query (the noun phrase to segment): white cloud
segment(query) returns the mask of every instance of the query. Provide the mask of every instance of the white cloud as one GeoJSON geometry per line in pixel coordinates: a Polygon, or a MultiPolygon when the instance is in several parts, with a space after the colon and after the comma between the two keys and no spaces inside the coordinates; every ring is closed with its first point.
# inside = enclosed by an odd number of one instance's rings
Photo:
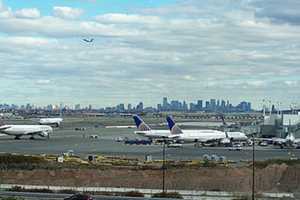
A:
{"type": "Polygon", "coordinates": [[[125,23],[150,24],[157,24],[161,22],[161,21],[160,17],[156,16],[149,16],[133,14],[129,14],[113,13],[108,13],[110,14],[105,14],[96,16],[96,20],[97,20],[104,23],[110,23],[117,24],[122,23],[120,24],[125,23]]]}
{"type": "Polygon", "coordinates": [[[36,83],[41,84],[48,84],[52,81],[45,79],[41,79],[36,81],[38,82],[36,83]]]}
{"type": "MultiPolygon", "coordinates": [[[[232,6],[225,6],[217,1],[205,1],[205,7],[200,7],[199,1],[187,0],[182,9],[182,3],[132,14],[114,13],[99,15],[95,17],[80,19],[80,14],[68,14],[71,8],[67,9],[55,9],[60,11],[54,16],[41,16],[37,18],[20,18],[7,14],[5,19],[0,19],[0,66],[4,66],[1,72],[0,83],[5,86],[12,85],[13,89],[1,91],[21,100],[29,96],[36,99],[41,99],[43,95],[38,92],[43,92],[50,98],[43,101],[72,102],[75,95],[80,102],[88,98],[98,104],[100,98],[104,105],[120,103],[120,98],[127,102],[147,99],[149,104],[159,100],[162,95],[180,99],[213,98],[222,97],[232,99],[245,99],[254,100],[268,95],[279,98],[290,96],[299,97],[295,90],[289,90],[285,88],[296,87],[300,80],[298,76],[300,59],[300,28],[294,24],[278,24],[264,18],[256,17],[254,8],[246,9],[237,3],[232,6]],[[95,37],[94,43],[86,43],[82,41],[83,37],[95,37]],[[282,90],[289,95],[281,95],[282,90]],[[41,83],[42,91],[37,83],[41,83]],[[14,95],[18,91],[18,96],[14,95]]],[[[10,9],[0,4],[0,13],[11,13],[10,9]]]]}
{"type": "Polygon", "coordinates": [[[184,78],[182,79],[190,81],[194,81],[196,79],[192,76],[190,75],[186,75],[182,77],[184,78]]]}
{"type": "Polygon", "coordinates": [[[82,15],[83,11],[82,9],[68,7],[62,6],[56,6],[53,8],[54,16],[67,19],[74,19],[78,18],[82,15]]]}
{"type": "Polygon", "coordinates": [[[40,11],[38,9],[34,8],[23,8],[25,9],[18,10],[15,12],[15,16],[21,18],[39,18],[40,16],[40,11]]]}
{"type": "Polygon", "coordinates": [[[8,18],[13,16],[13,14],[10,8],[7,8],[2,1],[3,0],[0,0],[0,19],[3,18],[8,18]]]}
{"type": "Polygon", "coordinates": [[[286,81],[283,82],[287,85],[287,86],[292,87],[298,86],[298,81],[290,80],[286,81]]]}

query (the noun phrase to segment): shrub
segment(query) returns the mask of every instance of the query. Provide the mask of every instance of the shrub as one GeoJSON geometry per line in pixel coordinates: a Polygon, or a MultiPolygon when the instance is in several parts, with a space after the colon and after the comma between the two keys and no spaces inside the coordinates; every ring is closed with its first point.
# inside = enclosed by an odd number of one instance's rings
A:
{"type": "Polygon", "coordinates": [[[57,191],[58,193],[67,194],[73,194],[78,193],[76,191],[69,189],[63,189],[65,190],[61,190],[57,191]]]}
{"type": "Polygon", "coordinates": [[[216,167],[217,165],[215,162],[207,160],[204,160],[203,165],[203,167],[216,167]]]}
{"type": "Polygon", "coordinates": [[[131,191],[123,193],[122,197],[123,196],[132,197],[144,197],[144,194],[138,191],[131,191]]]}
{"type": "Polygon", "coordinates": [[[152,195],[153,198],[170,198],[183,199],[182,195],[180,193],[176,192],[169,192],[171,193],[165,192],[161,192],[163,193],[157,193],[152,195]]]}
{"type": "Polygon", "coordinates": [[[16,197],[0,197],[0,200],[24,200],[24,198],[16,197]]]}
{"type": "Polygon", "coordinates": [[[15,186],[10,189],[7,190],[11,191],[16,192],[26,192],[41,193],[53,193],[53,191],[49,189],[44,188],[40,189],[37,188],[33,189],[26,189],[22,187],[18,186],[15,186]]]}

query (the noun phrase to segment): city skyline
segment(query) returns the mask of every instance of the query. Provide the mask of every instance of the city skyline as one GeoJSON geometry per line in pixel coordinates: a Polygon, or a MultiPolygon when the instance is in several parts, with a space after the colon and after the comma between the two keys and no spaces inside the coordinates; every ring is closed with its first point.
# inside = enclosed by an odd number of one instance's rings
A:
{"type": "Polygon", "coordinates": [[[207,112],[242,112],[259,111],[263,109],[270,110],[270,109],[275,110],[286,110],[292,107],[295,109],[298,108],[297,105],[292,105],[288,108],[284,108],[281,104],[277,104],[273,102],[269,101],[264,101],[261,108],[253,108],[251,102],[243,100],[235,104],[229,100],[219,99],[198,99],[194,101],[179,100],[175,99],[171,99],[167,97],[163,97],[160,102],[154,105],[145,105],[143,101],[141,100],[135,102],[125,103],[120,102],[114,105],[107,105],[99,107],[95,106],[91,104],[82,104],[78,103],[74,104],[65,104],[62,102],[58,104],[36,105],[31,103],[15,104],[4,103],[0,103],[0,110],[10,109],[23,110],[30,110],[39,109],[52,111],[53,110],[59,110],[63,109],[72,110],[93,110],[113,112],[131,112],[129,111],[138,112],[144,112],[142,111],[151,112],[178,111],[183,111],[196,112],[200,111],[207,112]]]}
{"type": "Polygon", "coordinates": [[[144,0],[115,0],[109,1],[55,0],[44,2],[35,0],[31,1],[20,0],[16,1],[0,0],[0,57],[1,73],[0,82],[1,88],[0,93],[5,102],[19,104],[26,102],[43,105],[53,102],[71,104],[79,103],[85,105],[91,104],[95,106],[115,105],[121,102],[136,102],[141,98],[146,105],[156,105],[161,97],[167,96],[173,99],[184,99],[195,102],[200,96],[202,99],[219,98],[229,99],[236,104],[244,99],[251,102],[254,108],[261,108],[263,98],[282,103],[283,107],[287,108],[293,103],[299,101],[300,71],[299,65],[300,61],[300,4],[295,0],[274,3],[270,0],[246,1],[242,0],[232,1],[164,0],[160,1],[144,0]],[[82,40],[92,38],[94,42],[88,43],[82,40]]]}

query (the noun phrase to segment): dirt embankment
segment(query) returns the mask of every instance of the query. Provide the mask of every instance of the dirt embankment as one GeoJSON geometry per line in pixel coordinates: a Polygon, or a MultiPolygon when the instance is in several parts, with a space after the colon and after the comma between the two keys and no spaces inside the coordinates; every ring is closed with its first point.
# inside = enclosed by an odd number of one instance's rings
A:
{"type": "MultiPolygon", "coordinates": [[[[0,183],[21,184],[44,185],[79,186],[123,187],[150,188],[161,188],[162,182],[162,171],[146,169],[148,170],[120,169],[113,169],[96,170],[98,169],[83,169],[37,170],[6,170],[0,171],[0,183]]],[[[250,191],[252,182],[252,172],[251,168],[245,167],[218,167],[208,168],[202,167],[195,169],[168,169],[166,175],[166,183],[168,189],[202,190],[239,191],[244,192],[250,191]]],[[[288,192],[293,192],[300,191],[300,165],[287,166],[286,164],[273,164],[265,168],[256,170],[256,187],[257,191],[288,192]]]]}

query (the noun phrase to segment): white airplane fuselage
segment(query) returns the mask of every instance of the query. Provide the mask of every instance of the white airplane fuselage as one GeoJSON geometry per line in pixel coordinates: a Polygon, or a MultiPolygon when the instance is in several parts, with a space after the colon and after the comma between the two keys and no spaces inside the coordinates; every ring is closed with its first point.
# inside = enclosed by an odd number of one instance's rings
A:
{"type": "MultiPolygon", "coordinates": [[[[207,129],[209,130],[182,130],[182,134],[175,135],[171,135],[171,132],[168,130],[157,130],[139,131],[135,131],[134,133],[141,136],[147,137],[152,139],[159,138],[172,138],[180,140],[186,142],[202,142],[217,141],[221,141],[222,139],[226,140],[226,133],[221,131],[215,130],[211,130],[207,129]]],[[[234,140],[246,140],[248,139],[246,135],[244,133],[240,132],[227,132],[228,136],[228,138],[232,138],[234,140]]]]}
{"type": "Polygon", "coordinates": [[[53,132],[53,131],[52,127],[44,125],[2,125],[4,126],[0,126],[0,133],[7,134],[5,135],[10,135],[19,137],[25,135],[32,135],[30,136],[37,135],[44,137],[49,136],[49,134],[53,132]]]}
{"type": "Polygon", "coordinates": [[[248,138],[245,133],[241,132],[227,132],[228,138],[232,138],[233,140],[244,141],[248,140],[248,138]]]}
{"type": "Polygon", "coordinates": [[[62,118],[43,118],[39,120],[39,123],[42,125],[53,125],[60,126],[60,125],[63,120],[62,118]]]}
{"type": "Polygon", "coordinates": [[[170,137],[171,133],[170,134],[170,130],[152,130],[142,131],[138,130],[138,131],[133,132],[138,135],[152,139],[161,138],[166,138],[170,137]]]}
{"type": "Polygon", "coordinates": [[[178,139],[187,142],[205,142],[221,140],[225,138],[226,138],[226,136],[225,132],[214,130],[182,130],[182,134],[178,134],[178,139]]]}

